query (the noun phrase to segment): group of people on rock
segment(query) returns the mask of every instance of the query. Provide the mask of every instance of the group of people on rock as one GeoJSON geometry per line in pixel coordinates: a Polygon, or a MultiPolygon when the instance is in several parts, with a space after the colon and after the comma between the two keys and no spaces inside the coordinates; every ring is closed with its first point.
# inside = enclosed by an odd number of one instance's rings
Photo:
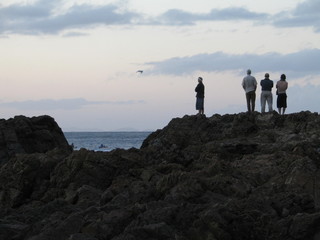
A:
{"type": "MultiPolygon", "coordinates": [[[[274,85],[273,81],[269,79],[269,73],[265,73],[265,78],[260,81],[261,91],[261,95],[260,99],[261,105],[261,113],[265,113],[266,102],[267,103],[269,112],[273,111],[273,98],[272,89],[274,85]]],[[[247,75],[242,82],[242,86],[246,93],[247,108],[248,112],[253,112],[255,109],[255,100],[256,96],[257,82],[255,78],[251,75],[251,71],[249,68],[247,71],[247,75]]],[[[277,81],[276,86],[277,102],[277,106],[279,114],[284,114],[287,107],[287,98],[286,91],[288,87],[288,83],[286,80],[286,75],[282,74],[279,81],[277,81]]]]}
{"type": "MultiPolygon", "coordinates": [[[[255,111],[255,104],[256,96],[257,82],[255,77],[251,75],[251,71],[249,68],[247,71],[247,76],[243,78],[242,85],[245,92],[248,112],[250,113],[255,111]]],[[[261,91],[260,101],[261,103],[261,112],[265,114],[266,103],[268,104],[268,108],[269,112],[273,112],[273,98],[272,89],[274,85],[273,81],[268,77],[270,77],[269,73],[265,73],[265,78],[260,81],[261,91]]],[[[287,98],[286,91],[288,87],[288,83],[286,80],[286,75],[282,74],[276,84],[277,106],[279,114],[284,114],[287,107],[287,98]]],[[[199,110],[198,114],[204,114],[204,91],[205,87],[204,86],[202,77],[198,77],[198,84],[195,89],[196,95],[196,110],[199,110]]]]}

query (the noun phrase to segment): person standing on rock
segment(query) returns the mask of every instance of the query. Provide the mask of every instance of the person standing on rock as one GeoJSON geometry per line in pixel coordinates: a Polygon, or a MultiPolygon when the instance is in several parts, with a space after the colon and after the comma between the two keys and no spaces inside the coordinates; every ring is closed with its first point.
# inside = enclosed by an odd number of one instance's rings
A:
{"type": "Polygon", "coordinates": [[[277,91],[277,106],[279,114],[281,114],[281,108],[282,110],[282,115],[284,114],[287,107],[287,98],[286,91],[288,87],[288,83],[286,80],[286,75],[284,74],[282,74],[279,81],[278,81],[276,85],[277,91]]]}
{"type": "Polygon", "coordinates": [[[272,112],[273,110],[273,106],[272,108],[273,102],[272,90],[273,86],[273,81],[269,79],[269,73],[266,73],[265,75],[265,79],[261,80],[260,84],[262,88],[261,91],[261,112],[265,114],[265,110],[266,102],[268,103],[269,112],[272,112]]]}
{"type": "Polygon", "coordinates": [[[249,68],[247,71],[247,76],[243,78],[242,85],[242,86],[245,91],[246,95],[247,109],[249,113],[252,112],[254,112],[255,108],[256,93],[257,83],[255,77],[251,76],[251,71],[249,68]]]}
{"type": "Polygon", "coordinates": [[[197,113],[200,115],[204,114],[204,92],[205,88],[204,86],[202,77],[198,77],[198,84],[195,89],[196,95],[196,110],[200,111],[197,113]]]}

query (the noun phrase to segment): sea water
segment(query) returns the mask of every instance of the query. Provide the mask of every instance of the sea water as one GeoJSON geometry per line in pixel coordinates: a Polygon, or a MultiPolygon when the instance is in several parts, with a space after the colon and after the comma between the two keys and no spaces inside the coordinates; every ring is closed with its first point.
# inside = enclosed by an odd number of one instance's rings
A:
{"type": "Polygon", "coordinates": [[[119,148],[123,149],[136,148],[140,148],[143,142],[146,138],[151,132],[63,132],[69,144],[73,146],[74,150],[78,150],[84,148],[89,150],[100,151],[110,151],[119,148]]]}

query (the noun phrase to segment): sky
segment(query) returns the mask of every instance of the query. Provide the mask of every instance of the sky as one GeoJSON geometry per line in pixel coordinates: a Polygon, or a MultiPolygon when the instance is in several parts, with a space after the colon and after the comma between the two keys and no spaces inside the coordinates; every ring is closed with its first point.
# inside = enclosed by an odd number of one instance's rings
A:
{"type": "MultiPolygon", "coordinates": [[[[240,83],[249,68],[259,83],[266,72],[275,83],[279,80],[282,73],[286,74],[289,86],[287,91],[288,99],[287,113],[305,111],[320,112],[320,0],[314,0],[195,0],[20,0],[1,0],[0,5],[0,81],[3,85],[0,89],[0,100],[1,118],[8,119],[18,115],[32,116],[51,115],[64,131],[152,131],[165,127],[173,118],[196,114],[195,105],[195,89],[198,77],[202,76],[205,87],[205,113],[207,117],[217,114],[232,114],[246,111],[245,93],[240,83]]],[[[256,110],[260,112],[260,85],[257,90],[256,110]]],[[[273,109],[276,108],[276,97],[274,89],[273,109]]]]}

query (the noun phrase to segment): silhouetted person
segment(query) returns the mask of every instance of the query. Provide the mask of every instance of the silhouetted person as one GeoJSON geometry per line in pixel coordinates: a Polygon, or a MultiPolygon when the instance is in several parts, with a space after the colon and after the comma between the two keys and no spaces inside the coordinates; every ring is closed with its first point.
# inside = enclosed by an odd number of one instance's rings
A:
{"type": "Polygon", "coordinates": [[[251,71],[249,68],[247,71],[247,76],[243,78],[242,85],[242,86],[245,91],[246,96],[247,108],[248,112],[254,112],[255,108],[256,93],[257,83],[255,77],[251,76],[251,71]]]}
{"type": "Polygon", "coordinates": [[[288,83],[286,80],[286,75],[284,74],[282,74],[280,80],[278,81],[276,85],[277,91],[277,106],[279,114],[281,114],[281,108],[282,110],[282,115],[284,114],[287,107],[287,96],[286,91],[288,87],[288,83]]]}
{"type": "Polygon", "coordinates": [[[198,113],[199,115],[204,114],[204,92],[205,88],[204,86],[202,77],[199,77],[198,80],[198,84],[195,89],[195,92],[197,92],[196,97],[196,110],[200,111],[198,113]]]}
{"type": "Polygon", "coordinates": [[[261,112],[264,113],[265,113],[265,109],[266,101],[268,104],[269,112],[272,112],[273,110],[273,106],[272,108],[273,102],[272,90],[273,86],[273,81],[269,79],[269,73],[266,73],[265,75],[265,79],[261,80],[260,84],[262,88],[261,95],[261,112]]]}

